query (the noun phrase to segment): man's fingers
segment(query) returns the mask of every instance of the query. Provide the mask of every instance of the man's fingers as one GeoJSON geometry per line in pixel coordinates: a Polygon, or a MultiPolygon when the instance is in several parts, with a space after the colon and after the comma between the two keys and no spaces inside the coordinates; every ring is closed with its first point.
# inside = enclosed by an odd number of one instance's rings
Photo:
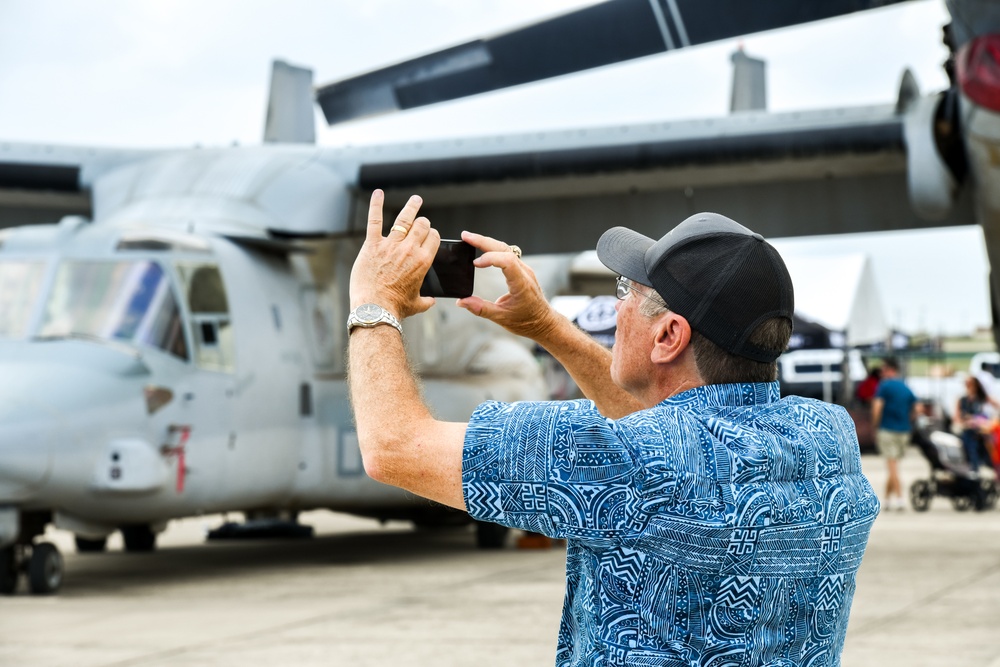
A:
{"type": "Polygon", "coordinates": [[[384,194],[380,189],[375,189],[371,195],[366,234],[367,240],[374,241],[381,238],[383,221],[382,214],[384,194]]]}
{"type": "Polygon", "coordinates": [[[436,301],[434,297],[419,297],[415,303],[417,309],[415,310],[414,314],[425,312],[435,305],[436,301]]]}
{"type": "Polygon", "coordinates": [[[479,249],[485,253],[494,251],[501,252],[510,252],[510,245],[502,241],[486,236],[467,231],[463,231],[461,236],[463,240],[479,249]]]}
{"type": "Polygon", "coordinates": [[[390,229],[388,237],[398,241],[402,241],[407,238],[413,225],[414,219],[419,208],[422,203],[422,199],[418,195],[414,195],[409,198],[407,203],[399,213],[394,223],[390,229]]]}
{"type": "Polygon", "coordinates": [[[511,252],[504,250],[502,251],[486,252],[474,261],[475,266],[482,268],[490,266],[500,268],[508,285],[509,291],[516,292],[526,287],[529,281],[529,275],[530,269],[511,252]]]}
{"type": "Polygon", "coordinates": [[[407,238],[418,246],[422,245],[427,238],[431,230],[429,220],[425,217],[420,216],[416,219],[410,229],[407,238]]]}
{"type": "Polygon", "coordinates": [[[441,240],[440,233],[435,229],[431,226],[427,237],[422,245],[426,245],[429,243],[433,243],[435,252],[437,251],[437,248],[440,244],[441,240]]]}
{"type": "Polygon", "coordinates": [[[467,310],[476,316],[483,317],[487,319],[491,319],[490,314],[496,312],[497,308],[494,304],[477,296],[472,296],[460,299],[456,302],[458,306],[467,310]]]}
{"type": "Polygon", "coordinates": [[[396,218],[394,225],[402,226],[409,230],[410,229],[422,203],[422,198],[417,195],[412,195],[407,202],[396,218]]]}

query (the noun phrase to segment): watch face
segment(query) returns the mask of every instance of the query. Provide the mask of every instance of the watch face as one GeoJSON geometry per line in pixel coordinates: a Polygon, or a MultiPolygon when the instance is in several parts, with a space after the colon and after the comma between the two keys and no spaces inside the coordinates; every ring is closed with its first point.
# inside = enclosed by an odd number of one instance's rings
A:
{"type": "Polygon", "coordinates": [[[382,308],[375,304],[370,303],[359,306],[356,310],[356,317],[362,322],[367,323],[371,323],[379,320],[382,314],[382,308]]]}

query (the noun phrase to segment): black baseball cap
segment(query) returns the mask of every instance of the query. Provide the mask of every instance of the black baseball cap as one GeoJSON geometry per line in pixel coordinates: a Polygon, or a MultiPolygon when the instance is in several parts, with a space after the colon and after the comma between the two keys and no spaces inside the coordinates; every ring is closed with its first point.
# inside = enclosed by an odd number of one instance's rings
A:
{"type": "Polygon", "coordinates": [[[770,350],[751,344],[748,339],[759,324],[770,318],[783,317],[791,321],[794,309],[794,296],[791,278],[779,253],[759,234],[720,214],[706,212],[696,214],[686,219],[657,241],[624,227],[614,227],[602,235],[597,246],[598,258],[611,270],[635,282],[652,287],[664,300],[670,309],[686,318],[692,328],[728,352],[760,362],[774,362],[783,350],[770,350]]]}

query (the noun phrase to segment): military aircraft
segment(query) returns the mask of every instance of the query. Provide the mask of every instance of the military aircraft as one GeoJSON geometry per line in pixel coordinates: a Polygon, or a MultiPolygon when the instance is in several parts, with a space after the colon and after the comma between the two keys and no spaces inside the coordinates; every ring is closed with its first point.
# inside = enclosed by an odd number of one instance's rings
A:
{"type": "MultiPolygon", "coordinates": [[[[264,518],[320,507],[382,519],[409,519],[419,526],[461,521],[465,516],[368,479],[362,464],[344,383],[348,276],[362,239],[350,164],[338,154],[288,141],[264,147],[140,152],[40,151],[44,165],[34,159],[37,147],[4,145],[5,211],[17,218],[20,207],[60,207],[67,200],[90,199],[89,216],[67,215],[54,224],[21,225],[0,231],[0,361],[5,375],[0,446],[0,592],[12,593],[23,571],[33,593],[50,593],[60,588],[62,557],[51,543],[35,541],[49,524],[75,532],[79,551],[103,551],[108,534],[120,529],[127,551],[149,551],[170,518],[233,510],[264,518]],[[62,179],[85,194],[61,194],[62,179]]],[[[443,307],[404,322],[408,352],[420,370],[427,399],[442,419],[466,419],[483,400],[546,399],[547,391],[537,363],[528,347],[462,310],[443,307]]],[[[275,64],[267,139],[294,139],[296,108],[282,109],[281,92],[300,81],[304,71],[275,64]]],[[[503,280],[481,271],[476,292],[500,296],[503,280]]],[[[498,546],[505,532],[484,523],[477,534],[481,546],[498,546]]],[[[554,267],[567,260],[556,258],[539,264],[554,267]]]]}
{"type": "MultiPolygon", "coordinates": [[[[49,523],[76,533],[80,549],[101,549],[108,534],[120,529],[128,551],[153,549],[156,533],[172,518],[227,510],[262,516],[322,507],[379,518],[406,518],[422,524],[453,520],[453,514],[366,479],[359,457],[343,380],[347,276],[363,235],[364,202],[371,187],[386,188],[390,206],[416,190],[425,196],[427,214],[447,238],[466,228],[527,242],[537,252],[563,253],[591,248],[611,220],[656,235],[657,221],[709,208],[735,216],[769,236],[900,229],[981,222],[993,259],[1000,202],[994,188],[999,115],[1000,17],[986,0],[949,0],[957,74],[950,90],[924,97],[904,75],[896,105],[782,114],[751,110],[718,119],[366,148],[317,148],[313,142],[311,75],[304,68],[275,64],[263,147],[130,151],[0,143],[0,227],[0,298],[0,356],[6,376],[0,433],[0,592],[13,592],[23,572],[33,593],[55,592],[62,582],[62,559],[53,545],[37,540],[49,523]]],[[[801,3],[789,0],[611,0],[550,21],[316,89],[315,97],[331,121],[446,99],[752,31],[815,20],[884,3],[860,0],[801,3]],[[574,52],[563,59],[551,44],[574,52]]],[[[545,393],[536,363],[523,344],[455,309],[439,308],[406,323],[408,349],[423,376],[428,399],[443,418],[464,419],[481,400],[537,398],[545,393]]],[[[550,294],[568,286],[570,259],[564,255],[534,260],[550,294]]],[[[487,296],[503,288],[481,273],[476,290],[487,296]]],[[[480,540],[496,544],[497,536],[482,530],[480,540]]]]}

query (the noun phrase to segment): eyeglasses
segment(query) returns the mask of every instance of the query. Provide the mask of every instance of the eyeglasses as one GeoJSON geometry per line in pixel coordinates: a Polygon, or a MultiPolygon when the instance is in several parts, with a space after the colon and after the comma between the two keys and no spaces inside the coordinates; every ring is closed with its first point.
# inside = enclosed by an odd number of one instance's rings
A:
{"type": "Polygon", "coordinates": [[[633,281],[623,276],[618,276],[616,283],[616,296],[619,300],[623,300],[632,292],[647,299],[653,300],[655,302],[660,303],[661,300],[656,296],[646,294],[640,291],[633,286],[633,281]]]}

